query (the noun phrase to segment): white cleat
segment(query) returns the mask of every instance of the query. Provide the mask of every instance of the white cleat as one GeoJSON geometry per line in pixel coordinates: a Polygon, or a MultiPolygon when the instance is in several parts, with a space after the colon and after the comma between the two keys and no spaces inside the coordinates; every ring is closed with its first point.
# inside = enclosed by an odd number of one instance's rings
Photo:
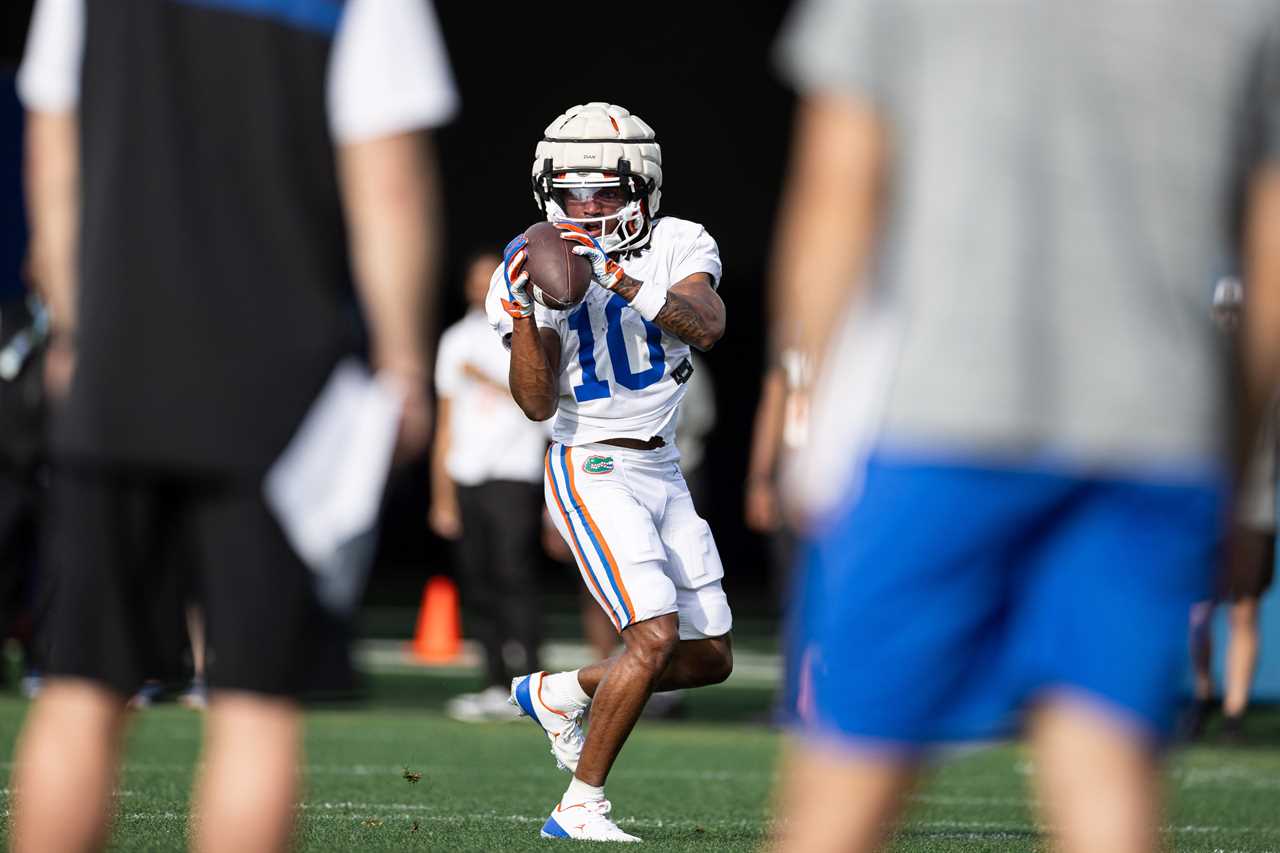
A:
{"type": "Polygon", "coordinates": [[[540,832],[541,838],[615,842],[642,842],[640,838],[624,832],[608,816],[612,806],[608,800],[586,802],[568,807],[559,804],[552,812],[540,832]]]}
{"type": "Polygon", "coordinates": [[[540,726],[551,742],[551,751],[559,768],[571,773],[575,771],[583,748],[584,736],[580,721],[583,711],[579,709],[563,710],[547,705],[542,699],[542,684],[547,672],[538,672],[512,679],[509,703],[514,706],[540,726]]]}

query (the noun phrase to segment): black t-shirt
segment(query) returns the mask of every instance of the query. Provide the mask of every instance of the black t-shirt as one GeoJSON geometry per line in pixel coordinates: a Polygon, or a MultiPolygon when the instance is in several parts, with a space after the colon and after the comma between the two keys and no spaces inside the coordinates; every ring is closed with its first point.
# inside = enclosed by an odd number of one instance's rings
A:
{"type": "Polygon", "coordinates": [[[343,315],[350,291],[345,237],[323,96],[331,33],[172,2],[88,4],[81,100],[83,203],[78,369],[66,411],[55,427],[55,445],[62,453],[164,465],[261,469],[278,455],[337,359],[357,346],[343,315]]]}
{"type": "Polygon", "coordinates": [[[456,99],[429,5],[419,0],[266,0],[249,4],[224,0],[40,0],[20,84],[30,109],[79,105],[82,169],[78,361],[70,396],[54,427],[54,451],[73,460],[260,474],[279,455],[338,360],[360,346],[331,128],[347,142],[437,124],[451,114],[456,99]],[[79,66],[78,83],[65,77],[51,44],[73,38],[53,35],[55,12],[80,18],[79,66]],[[334,116],[335,87],[346,105],[334,116]]]}

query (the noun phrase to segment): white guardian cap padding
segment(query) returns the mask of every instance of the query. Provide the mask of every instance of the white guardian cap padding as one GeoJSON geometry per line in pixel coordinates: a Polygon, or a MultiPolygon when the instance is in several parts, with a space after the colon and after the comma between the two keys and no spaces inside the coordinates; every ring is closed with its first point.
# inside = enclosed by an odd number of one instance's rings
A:
{"type": "Polygon", "coordinates": [[[572,107],[546,127],[543,140],[538,143],[532,168],[534,199],[550,222],[565,221],[585,225],[589,220],[568,218],[556,192],[575,187],[621,186],[627,193],[627,203],[616,214],[600,218],[603,233],[599,240],[606,252],[617,253],[638,249],[648,244],[652,219],[660,205],[662,176],[660,147],[650,126],[621,106],[594,102],[572,107]],[[608,220],[617,220],[616,227],[610,228],[608,220]]]}

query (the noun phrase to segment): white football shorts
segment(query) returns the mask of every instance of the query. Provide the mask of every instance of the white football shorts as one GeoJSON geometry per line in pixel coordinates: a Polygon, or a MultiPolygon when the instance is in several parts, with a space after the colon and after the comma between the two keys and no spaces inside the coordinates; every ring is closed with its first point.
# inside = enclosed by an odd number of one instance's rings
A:
{"type": "Polygon", "coordinates": [[[553,442],[545,461],[545,498],[551,517],[573,554],[589,591],[620,632],[633,623],[674,612],[679,615],[679,635],[682,640],[718,637],[731,631],[732,617],[722,585],[723,567],[709,525],[698,515],[676,460],[675,448],[650,451],[631,450],[603,444],[590,444],[573,447],[553,442]]]}

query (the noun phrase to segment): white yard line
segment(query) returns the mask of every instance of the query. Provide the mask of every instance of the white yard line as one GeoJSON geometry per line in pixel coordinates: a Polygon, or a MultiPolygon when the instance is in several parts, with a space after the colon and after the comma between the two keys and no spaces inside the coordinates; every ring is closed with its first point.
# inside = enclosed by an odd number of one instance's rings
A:
{"type": "MultiPolygon", "coordinates": [[[[1224,765],[1215,767],[1180,767],[1170,772],[1171,779],[1182,788],[1280,789],[1280,779],[1262,767],[1224,765]]],[[[684,770],[672,768],[634,768],[625,775],[642,779],[677,779],[697,781],[774,780],[778,775],[771,771],[702,770],[684,770]]],[[[416,763],[411,769],[430,776],[468,776],[503,775],[540,776],[555,775],[549,761],[517,767],[486,767],[474,765],[434,765],[430,763],[416,763]]],[[[306,765],[303,771],[316,776],[400,776],[404,767],[397,765],[306,765]]],[[[955,806],[1000,806],[1025,802],[1023,797],[977,797],[939,792],[915,795],[919,802],[955,806]]],[[[197,767],[196,763],[125,762],[124,772],[194,772],[197,767]]],[[[0,770],[13,770],[14,761],[0,761],[0,770]]],[[[942,779],[941,789],[957,788],[942,779]]],[[[10,793],[8,789],[0,789],[0,794],[10,793]]]]}
{"type": "MultiPolygon", "coordinates": [[[[428,803],[398,803],[351,801],[324,801],[299,804],[305,820],[390,820],[398,818],[413,819],[426,824],[452,824],[491,821],[524,824],[542,823],[546,817],[488,812],[456,813],[438,811],[439,806],[428,803]]],[[[908,833],[923,830],[945,830],[977,837],[991,837],[991,833],[1004,833],[1012,837],[1041,832],[1041,827],[1030,823],[951,820],[908,821],[902,828],[908,833]]],[[[705,829],[767,829],[773,821],[745,819],[673,819],[622,817],[617,823],[640,828],[705,829]]],[[[1175,835],[1228,834],[1235,835],[1259,833],[1270,835],[1280,834],[1280,826],[1212,826],[1185,824],[1164,826],[1161,831],[1175,835]]],[[[187,820],[186,812],[168,811],[125,810],[116,814],[117,821],[187,820]]],[[[11,812],[3,808],[0,817],[7,818],[11,812]]],[[[1234,853],[1216,848],[1212,853],[1234,853]]]]}
{"type": "Polygon", "coordinates": [[[1247,767],[1225,764],[1215,767],[1178,767],[1173,773],[1173,777],[1181,787],[1245,786],[1250,788],[1273,789],[1280,789],[1280,778],[1264,770],[1247,767]]]}

